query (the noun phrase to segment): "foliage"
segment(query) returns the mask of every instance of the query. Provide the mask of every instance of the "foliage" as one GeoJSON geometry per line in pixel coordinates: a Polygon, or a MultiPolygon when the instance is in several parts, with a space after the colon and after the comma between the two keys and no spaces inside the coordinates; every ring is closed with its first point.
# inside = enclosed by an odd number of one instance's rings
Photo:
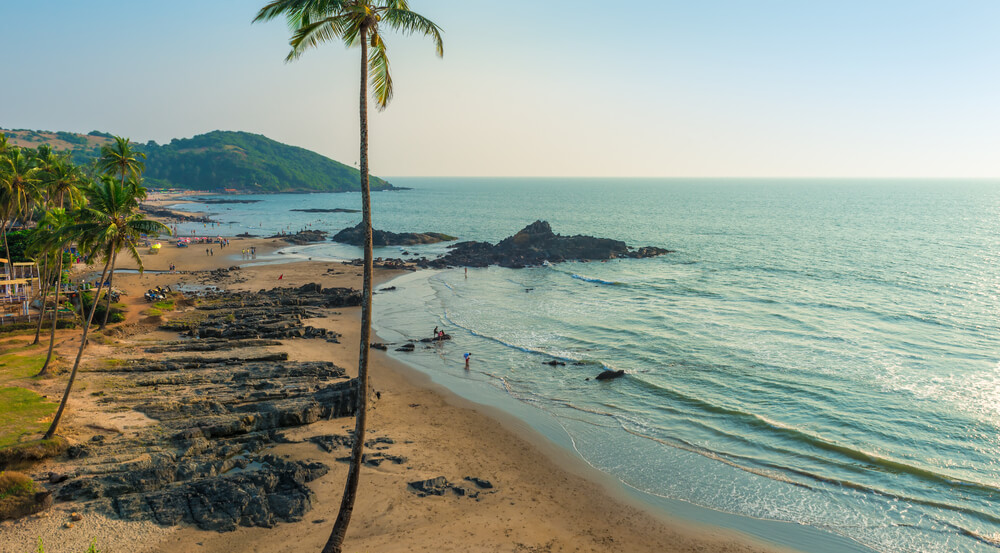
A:
{"type": "Polygon", "coordinates": [[[0,520],[19,518],[36,511],[34,496],[39,489],[35,482],[28,476],[19,472],[3,471],[0,475],[0,520]]]}
{"type": "Polygon", "coordinates": [[[31,232],[22,228],[21,230],[11,231],[7,233],[7,240],[10,252],[5,249],[3,244],[0,242],[0,257],[6,258],[13,262],[25,262],[33,260],[26,253],[30,244],[31,232]]]}
{"type": "MultiPolygon", "coordinates": [[[[122,322],[126,319],[125,310],[123,304],[112,304],[110,307],[110,312],[108,316],[108,321],[114,323],[122,322]]],[[[84,313],[89,312],[93,305],[93,292],[83,292],[82,297],[84,313]]],[[[103,320],[104,315],[107,307],[103,301],[98,304],[94,317],[95,320],[103,320]]],[[[105,297],[102,293],[102,299],[105,297]]]]}
{"type": "MultiPolygon", "coordinates": [[[[96,538],[93,538],[88,548],[84,553],[101,553],[101,550],[98,549],[96,543],[96,538]]],[[[45,553],[43,541],[41,537],[38,538],[37,547],[35,553],[45,553]]]]}
{"type": "MultiPolygon", "coordinates": [[[[30,322],[25,322],[0,326],[0,335],[14,334],[26,330],[35,330],[37,323],[30,322]]],[[[79,326],[77,322],[72,320],[60,318],[57,322],[56,329],[73,329],[79,326]]],[[[51,329],[51,322],[47,320],[42,323],[42,329],[51,329]]]]}
{"type": "MultiPolygon", "coordinates": [[[[145,180],[151,187],[170,187],[212,191],[231,189],[249,193],[308,192],[330,192],[357,191],[359,187],[359,170],[306,149],[280,143],[258,134],[229,131],[213,131],[185,139],[174,139],[169,144],[159,145],[151,141],[144,144],[132,144],[136,152],[145,154],[145,180]]],[[[81,165],[89,165],[102,156],[102,146],[83,143],[70,151],[72,162],[81,165]]],[[[371,186],[373,190],[391,189],[393,185],[376,177],[371,177],[371,186]]],[[[88,136],[109,139],[115,138],[107,133],[92,131],[88,136]]],[[[43,141],[50,139],[49,135],[35,133],[32,138],[43,141]]]]}

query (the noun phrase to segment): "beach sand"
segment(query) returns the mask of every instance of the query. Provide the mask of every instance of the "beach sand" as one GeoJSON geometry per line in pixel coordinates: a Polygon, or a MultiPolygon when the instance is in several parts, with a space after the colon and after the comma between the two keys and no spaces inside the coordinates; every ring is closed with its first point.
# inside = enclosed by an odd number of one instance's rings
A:
{"type": "MultiPolygon", "coordinates": [[[[357,501],[344,550],[368,552],[439,551],[748,552],[785,551],[732,531],[673,520],[633,503],[613,481],[508,415],[471,403],[434,384],[424,375],[373,349],[370,380],[381,399],[371,399],[368,438],[383,436],[394,440],[392,454],[406,456],[408,463],[363,467],[357,501]],[[489,480],[495,488],[475,499],[453,495],[419,497],[408,489],[407,483],[440,476],[457,483],[470,476],[489,480]]],[[[104,552],[266,551],[270,552],[317,551],[323,546],[338,512],[347,466],[308,442],[275,445],[270,452],[293,459],[319,460],[331,466],[330,472],[309,485],[317,493],[312,508],[299,523],[282,523],[273,528],[242,528],[224,534],[188,527],[163,528],[147,523],[116,521],[88,512],[84,524],[72,529],[61,528],[70,505],[60,504],[49,514],[0,525],[0,553],[31,551],[38,536],[45,537],[48,552],[81,551],[93,536],[104,552]]],[[[203,280],[205,271],[243,264],[219,285],[242,291],[310,283],[360,288],[361,267],[308,261],[258,266],[240,259],[240,249],[254,244],[263,256],[284,245],[276,240],[233,240],[225,255],[205,256],[203,248],[180,249],[165,244],[160,254],[144,257],[146,269],[163,270],[176,263],[179,274],[120,274],[114,284],[125,291],[130,313],[118,340],[171,339],[171,333],[159,331],[140,312],[148,307],[141,295],[149,287],[203,280]]],[[[339,345],[321,340],[287,340],[275,349],[286,351],[292,360],[329,360],[356,376],[359,341],[359,307],[308,323],[342,333],[339,345]]],[[[95,420],[122,433],[149,422],[137,413],[121,415],[121,420],[102,420],[91,394],[75,393],[61,432],[73,441],[85,441],[95,434],[95,420]]],[[[289,438],[298,439],[320,434],[343,434],[355,424],[352,418],[322,421],[287,432],[289,438]]],[[[115,355],[115,343],[88,347],[85,363],[115,355]]],[[[75,353],[74,332],[60,331],[60,351],[65,356],[75,353]]],[[[100,388],[99,373],[82,373],[78,380],[83,390],[100,388]]],[[[54,393],[64,381],[65,374],[44,384],[54,393]]],[[[400,272],[377,270],[377,282],[384,282],[400,272]]],[[[37,470],[58,470],[60,465],[50,462],[37,470]]],[[[376,296],[376,301],[392,301],[390,296],[376,296]]]]}

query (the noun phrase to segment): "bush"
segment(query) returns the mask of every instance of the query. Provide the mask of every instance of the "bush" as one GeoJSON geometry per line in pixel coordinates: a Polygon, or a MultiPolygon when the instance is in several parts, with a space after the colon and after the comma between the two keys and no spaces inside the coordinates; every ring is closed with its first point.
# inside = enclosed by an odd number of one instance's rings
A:
{"type": "MultiPolygon", "coordinates": [[[[23,323],[18,323],[0,326],[0,334],[6,334],[20,331],[29,330],[34,331],[37,326],[36,322],[27,322],[23,323]]],[[[78,324],[76,321],[67,319],[58,319],[56,329],[68,329],[77,328],[78,324]]],[[[42,325],[42,330],[51,329],[51,318],[47,316],[42,325]]]]}
{"type": "Polygon", "coordinates": [[[0,520],[15,519],[37,512],[51,505],[51,496],[47,494],[36,494],[41,490],[31,478],[19,472],[6,471],[0,473],[0,520]],[[48,501],[43,504],[42,499],[46,499],[48,501]]]}

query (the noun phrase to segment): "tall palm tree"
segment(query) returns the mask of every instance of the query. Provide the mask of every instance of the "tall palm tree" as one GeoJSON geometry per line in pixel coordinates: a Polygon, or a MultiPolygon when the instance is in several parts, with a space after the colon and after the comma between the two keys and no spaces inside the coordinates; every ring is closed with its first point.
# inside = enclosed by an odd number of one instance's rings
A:
{"type": "Polygon", "coordinates": [[[430,20],[410,10],[406,0],[275,0],[265,5],[255,17],[254,22],[284,17],[294,31],[290,40],[291,49],[285,61],[297,59],[304,51],[329,41],[341,41],[348,47],[361,46],[359,115],[360,119],[360,169],[363,221],[365,233],[361,329],[358,378],[359,389],[355,431],[350,467],[339,513],[330,537],[324,548],[324,553],[340,552],[355,502],[363,453],[368,395],[368,357],[371,337],[372,281],[373,263],[368,154],[368,110],[369,74],[371,78],[371,93],[378,109],[384,110],[393,96],[393,87],[385,43],[379,28],[388,28],[407,34],[419,33],[434,39],[437,54],[443,57],[443,44],[440,28],[430,20]]]}
{"type": "Polygon", "coordinates": [[[105,263],[89,314],[84,324],[80,347],[73,366],[67,386],[53,421],[44,438],[49,440],[55,433],[69,397],[87,341],[88,332],[97,308],[98,300],[114,256],[123,249],[136,261],[139,272],[143,270],[142,259],[135,246],[138,236],[142,233],[154,235],[162,233],[170,235],[170,229],[159,222],[146,219],[138,210],[139,197],[145,193],[127,184],[123,185],[110,177],[106,176],[86,189],[88,205],[81,210],[80,216],[81,222],[65,227],[61,235],[64,240],[75,238],[82,251],[88,252],[92,257],[103,259],[105,263]]]}
{"type": "MultiPolygon", "coordinates": [[[[144,153],[134,150],[130,139],[114,136],[114,142],[102,146],[101,155],[96,162],[97,169],[106,174],[112,174],[120,177],[120,183],[124,186],[129,175],[133,178],[136,185],[142,184],[140,178],[145,167],[143,161],[146,157],[144,153]]],[[[138,199],[145,199],[145,188],[138,199]]],[[[140,189],[137,185],[136,190],[140,189]]]]}
{"type": "MultiPolygon", "coordinates": [[[[74,238],[66,232],[67,228],[76,222],[64,207],[54,207],[45,213],[40,219],[34,232],[33,241],[38,247],[51,252],[56,256],[55,293],[50,340],[46,359],[40,371],[36,376],[42,376],[47,374],[53,354],[55,334],[57,327],[63,260],[66,242],[74,238]]],[[[42,314],[44,314],[45,298],[47,294],[42,295],[42,314]]]]}
{"type": "MultiPolygon", "coordinates": [[[[104,145],[101,150],[101,156],[96,160],[97,167],[102,173],[119,176],[122,187],[129,184],[140,201],[146,198],[145,188],[141,187],[141,176],[145,167],[143,161],[145,154],[134,150],[130,139],[114,136],[114,142],[104,145]]],[[[110,288],[106,295],[105,309],[99,330],[103,331],[106,327],[110,312],[111,296],[110,288]]],[[[113,276],[116,259],[116,253],[112,257],[111,272],[113,276]]]]}
{"type": "Polygon", "coordinates": [[[36,196],[42,168],[38,167],[33,158],[25,154],[23,150],[15,147],[9,149],[0,160],[0,223],[0,230],[8,260],[8,274],[12,274],[10,269],[11,257],[7,237],[8,226],[18,219],[23,217],[32,208],[32,202],[36,196]]]}

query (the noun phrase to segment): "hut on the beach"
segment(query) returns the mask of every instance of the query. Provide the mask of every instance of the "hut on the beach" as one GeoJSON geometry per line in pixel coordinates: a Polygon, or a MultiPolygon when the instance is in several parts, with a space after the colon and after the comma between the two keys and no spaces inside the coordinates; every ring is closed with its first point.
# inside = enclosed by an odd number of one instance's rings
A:
{"type": "Polygon", "coordinates": [[[11,263],[6,259],[0,258],[0,324],[6,324],[30,319],[30,303],[38,294],[40,289],[38,268],[34,262],[19,262],[11,263]]]}

